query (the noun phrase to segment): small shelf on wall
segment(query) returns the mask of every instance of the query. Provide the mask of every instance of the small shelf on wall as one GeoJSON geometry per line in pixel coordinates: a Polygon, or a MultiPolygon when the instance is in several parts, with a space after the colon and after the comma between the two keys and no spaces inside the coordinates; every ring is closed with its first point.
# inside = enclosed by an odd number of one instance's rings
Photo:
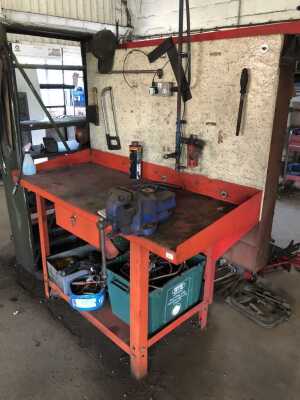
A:
{"type": "MultiPolygon", "coordinates": [[[[54,118],[55,124],[56,122],[57,127],[62,128],[73,126],[85,126],[87,123],[86,117],[80,117],[66,116],[68,117],[58,118],[54,118]]],[[[27,121],[21,121],[20,123],[21,129],[25,130],[29,130],[31,131],[43,129],[48,129],[52,128],[52,126],[51,122],[47,120],[43,121],[33,120],[29,120],[27,121]]]]}

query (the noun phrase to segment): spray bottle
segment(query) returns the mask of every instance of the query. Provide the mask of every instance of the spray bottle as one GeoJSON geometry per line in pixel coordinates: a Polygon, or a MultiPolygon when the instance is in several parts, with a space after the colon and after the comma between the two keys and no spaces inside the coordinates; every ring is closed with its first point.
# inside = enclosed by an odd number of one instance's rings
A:
{"type": "Polygon", "coordinates": [[[22,168],[22,172],[24,176],[35,175],[37,171],[32,157],[30,153],[31,145],[31,143],[29,143],[25,145],[23,149],[24,151],[24,158],[22,168]]]}

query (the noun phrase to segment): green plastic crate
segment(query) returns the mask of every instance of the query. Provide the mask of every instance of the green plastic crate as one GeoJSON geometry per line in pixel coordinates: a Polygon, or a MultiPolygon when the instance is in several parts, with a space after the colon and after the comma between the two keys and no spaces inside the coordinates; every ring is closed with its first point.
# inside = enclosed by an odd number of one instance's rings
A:
{"type": "MultiPolygon", "coordinates": [[[[148,329],[150,335],[159,330],[170,322],[178,317],[187,310],[200,301],[202,287],[203,273],[206,259],[202,254],[194,257],[187,262],[190,268],[170,280],[162,287],[154,290],[149,293],[149,324],[148,329]]],[[[129,281],[108,267],[108,289],[112,312],[125,323],[129,324],[130,318],[130,309],[129,304],[130,300],[129,289],[129,281]]]]}

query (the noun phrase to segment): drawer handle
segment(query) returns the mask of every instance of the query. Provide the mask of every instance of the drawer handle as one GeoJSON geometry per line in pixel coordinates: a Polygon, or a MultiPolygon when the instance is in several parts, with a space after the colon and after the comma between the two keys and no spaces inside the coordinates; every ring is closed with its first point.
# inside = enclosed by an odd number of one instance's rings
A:
{"type": "Polygon", "coordinates": [[[72,215],[70,218],[71,225],[74,226],[76,224],[77,220],[77,216],[76,215],[72,215]]]}

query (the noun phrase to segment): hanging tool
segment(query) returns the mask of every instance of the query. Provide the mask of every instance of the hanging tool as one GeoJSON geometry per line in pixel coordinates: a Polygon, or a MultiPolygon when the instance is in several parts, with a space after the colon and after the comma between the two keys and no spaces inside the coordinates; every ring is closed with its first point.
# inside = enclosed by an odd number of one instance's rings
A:
{"type": "Polygon", "coordinates": [[[236,130],[236,136],[239,136],[243,114],[244,105],[244,101],[247,93],[247,89],[249,78],[249,73],[247,67],[242,70],[240,81],[240,99],[238,115],[236,130]]]}
{"type": "Polygon", "coordinates": [[[104,29],[94,34],[89,43],[89,48],[94,56],[98,59],[98,73],[107,73],[111,72],[113,67],[114,61],[115,52],[117,48],[118,44],[118,39],[116,35],[112,31],[108,29],[104,29]]]}
{"type": "Polygon", "coordinates": [[[189,0],[179,0],[179,25],[178,46],[177,50],[172,38],[169,38],[164,41],[156,48],[147,55],[150,63],[155,61],[164,54],[167,53],[178,85],[177,94],[177,107],[176,130],[176,143],[175,152],[165,155],[164,158],[175,158],[175,167],[176,171],[180,171],[182,167],[180,163],[182,146],[183,126],[186,122],[184,119],[184,115],[185,107],[182,113],[182,100],[184,103],[192,98],[190,87],[190,72],[191,70],[190,45],[188,45],[188,54],[183,53],[183,35],[184,3],[186,8],[187,36],[187,42],[190,42],[190,17],[189,0]],[[187,63],[188,80],[183,67],[182,60],[185,56],[187,59],[187,63]]]}
{"type": "Polygon", "coordinates": [[[97,126],[99,126],[100,123],[99,118],[99,110],[98,95],[98,91],[96,87],[93,87],[92,90],[94,104],[90,105],[89,104],[86,111],[87,113],[87,117],[88,121],[96,125],[97,126]]]}
{"type": "Polygon", "coordinates": [[[205,145],[205,141],[199,138],[195,135],[191,134],[190,136],[186,138],[182,137],[182,143],[187,145],[187,167],[190,168],[194,168],[198,166],[200,156],[205,145]]]}
{"type": "Polygon", "coordinates": [[[115,109],[113,96],[112,87],[107,87],[102,90],[101,95],[101,105],[103,117],[105,132],[107,144],[109,150],[121,150],[121,144],[118,132],[118,129],[116,119],[116,113],[115,109]],[[114,136],[111,133],[109,122],[108,105],[107,99],[110,104],[111,114],[111,118],[113,122],[113,128],[114,136]]]}

